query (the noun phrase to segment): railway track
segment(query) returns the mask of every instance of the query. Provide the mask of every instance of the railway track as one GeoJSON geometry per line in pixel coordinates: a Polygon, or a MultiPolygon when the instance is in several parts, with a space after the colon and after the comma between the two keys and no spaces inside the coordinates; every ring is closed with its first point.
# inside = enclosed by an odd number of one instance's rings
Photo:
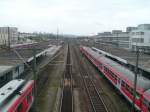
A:
{"type": "Polygon", "coordinates": [[[68,47],[67,59],[65,71],[63,79],[63,87],[62,87],[63,89],[61,97],[60,112],[73,112],[73,96],[72,81],[72,68],[71,64],[70,51],[69,44],[68,47]]]}
{"type": "Polygon", "coordinates": [[[95,85],[92,79],[89,74],[89,73],[86,69],[83,63],[83,60],[80,58],[79,53],[79,51],[78,53],[75,47],[74,50],[77,62],[78,62],[79,67],[78,67],[83,81],[84,83],[84,85],[86,89],[88,96],[90,100],[90,103],[92,107],[93,112],[108,112],[108,110],[105,104],[98,91],[98,90],[95,85]]]}

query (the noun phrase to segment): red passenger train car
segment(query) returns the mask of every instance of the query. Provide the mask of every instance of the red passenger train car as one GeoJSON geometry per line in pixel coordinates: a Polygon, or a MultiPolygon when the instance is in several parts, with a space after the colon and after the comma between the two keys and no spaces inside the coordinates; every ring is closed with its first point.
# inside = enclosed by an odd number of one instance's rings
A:
{"type": "Polygon", "coordinates": [[[23,81],[25,80],[19,79],[15,79],[17,80],[13,80],[9,82],[1,88],[0,89],[0,112],[28,112],[32,105],[34,100],[33,90],[34,88],[34,82],[35,81],[31,80],[27,82],[23,81]]]}
{"type": "MultiPolygon", "coordinates": [[[[110,59],[109,59],[102,54],[97,53],[99,52],[94,51],[90,48],[89,47],[85,47],[81,46],[80,49],[81,52],[97,67],[111,83],[115,86],[126,99],[131,103],[133,102],[133,96],[134,78],[134,73],[123,66],[110,59]]],[[[150,110],[150,80],[147,79],[141,76],[138,76],[137,81],[136,99],[135,100],[135,107],[139,110],[143,112],[149,112],[150,110]]]]}

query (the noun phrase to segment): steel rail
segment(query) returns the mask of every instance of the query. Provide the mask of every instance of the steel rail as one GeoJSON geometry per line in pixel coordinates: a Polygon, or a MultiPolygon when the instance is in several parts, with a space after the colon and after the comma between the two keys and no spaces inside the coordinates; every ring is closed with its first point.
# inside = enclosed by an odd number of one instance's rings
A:
{"type": "Polygon", "coordinates": [[[77,51],[74,47],[75,54],[78,61],[78,63],[79,67],[78,67],[82,78],[87,92],[88,94],[88,96],[90,100],[90,102],[94,112],[108,112],[108,110],[105,104],[98,91],[94,83],[93,82],[92,78],[90,78],[90,76],[87,71],[83,65],[83,61],[80,57],[78,52],[77,54],[77,51]]]}

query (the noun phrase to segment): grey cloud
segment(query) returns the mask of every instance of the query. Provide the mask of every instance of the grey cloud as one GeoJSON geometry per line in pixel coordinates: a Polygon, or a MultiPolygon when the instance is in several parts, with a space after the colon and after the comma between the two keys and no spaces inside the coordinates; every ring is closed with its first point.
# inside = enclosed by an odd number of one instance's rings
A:
{"type": "Polygon", "coordinates": [[[115,29],[125,29],[125,27],[129,25],[129,26],[136,25],[142,23],[149,22],[150,18],[148,17],[150,8],[150,1],[148,0],[0,0],[0,8],[1,6],[0,15],[0,26],[10,25],[14,25],[19,27],[19,30],[29,32],[37,31],[50,32],[56,32],[57,27],[59,26],[61,31],[62,32],[66,33],[81,34],[90,34],[94,32],[95,33],[101,31],[105,31],[115,29]]]}

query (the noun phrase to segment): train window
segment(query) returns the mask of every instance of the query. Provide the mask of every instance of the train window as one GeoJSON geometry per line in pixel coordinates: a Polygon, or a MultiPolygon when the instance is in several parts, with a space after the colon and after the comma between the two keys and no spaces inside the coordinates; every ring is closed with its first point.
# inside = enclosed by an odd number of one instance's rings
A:
{"type": "Polygon", "coordinates": [[[123,80],[121,84],[124,88],[125,86],[125,82],[123,80]]]}
{"type": "Polygon", "coordinates": [[[120,85],[120,78],[118,78],[118,82],[120,85]]]}
{"type": "Polygon", "coordinates": [[[109,70],[109,73],[113,76],[115,74],[111,73],[113,72],[109,70]]]}
{"type": "Polygon", "coordinates": [[[136,99],[140,99],[140,94],[136,92],[136,99]]]}
{"type": "Polygon", "coordinates": [[[104,65],[104,71],[107,71],[107,69],[104,65]]]}
{"type": "Polygon", "coordinates": [[[132,94],[130,86],[128,89],[130,93],[131,94],[132,94]]]}
{"type": "Polygon", "coordinates": [[[106,70],[109,74],[109,69],[107,68],[106,69],[106,70]]]}
{"type": "Polygon", "coordinates": [[[102,68],[102,64],[99,64],[99,67],[102,68]]]}
{"type": "Polygon", "coordinates": [[[114,79],[117,80],[117,76],[115,75],[114,74],[114,79]]]}
{"type": "Polygon", "coordinates": [[[18,106],[17,111],[17,112],[21,112],[22,110],[22,103],[18,106]]]}
{"type": "Polygon", "coordinates": [[[126,86],[126,90],[130,92],[130,88],[127,84],[126,86]]]}
{"type": "Polygon", "coordinates": [[[109,74],[113,77],[113,74],[110,72],[109,74]]]}
{"type": "Polygon", "coordinates": [[[1,76],[0,79],[0,81],[5,81],[6,80],[6,76],[1,76]]]}
{"type": "Polygon", "coordinates": [[[109,69],[107,67],[107,72],[110,74],[111,73],[109,69]]]}
{"type": "Polygon", "coordinates": [[[107,73],[107,68],[105,66],[105,70],[107,73]]]}
{"type": "Polygon", "coordinates": [[[113,79],[115,79],[115,75],[113,74],[112,73],[113,79]]]}
{"type": "Polygon", "coordinates": [[[133,96],[133,90],[134,89],[130,88],[130,92],[133,96]]]}

